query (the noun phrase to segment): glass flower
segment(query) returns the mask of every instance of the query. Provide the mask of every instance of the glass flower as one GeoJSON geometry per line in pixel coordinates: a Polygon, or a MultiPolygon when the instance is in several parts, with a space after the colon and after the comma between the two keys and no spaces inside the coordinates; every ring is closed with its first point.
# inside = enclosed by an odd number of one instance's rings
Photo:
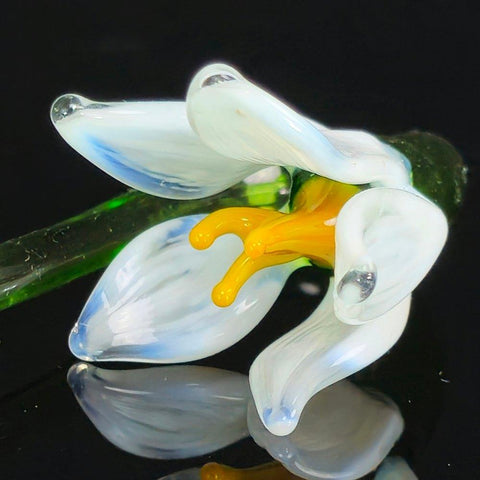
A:
{"type": "Polygon", "coordinates": [[[251,82],[230,66],[217,64],[204,67],[192,80],[185,101],[97,103],[76,95],[63,95],[53,104],[51,117],[56,128],[69,144],[98,167],[131,187],[166,198],[193,199],[220,192],[250,174],[269,175],[265,167],[286,166],[293,178],[291,202],[280,211],[249,208],[229,208],[207,215],[194,215],[167,221],[140,234],[119,253],[97,284],[72,331],[69,341],[72,352],[83,361],[119,360],[163,363],[186,362],[214,354],[237,342],[259,323],[276,299],[289,275],[308,259],[314,264],[335,269],[329,290],[319,307],[307,320],[263,351],[251,366],[250,383],[260,417],[272,434],[286,435],[294,430],[305,404],[316,392],[370,364],[392,347],[404,329],[408,315],[411,292],[431,269],[446,240],[448,225],[442,210],[411,186],[409,161],[402,153],[364,131],[330,129],[303,116],[251,82]]]}

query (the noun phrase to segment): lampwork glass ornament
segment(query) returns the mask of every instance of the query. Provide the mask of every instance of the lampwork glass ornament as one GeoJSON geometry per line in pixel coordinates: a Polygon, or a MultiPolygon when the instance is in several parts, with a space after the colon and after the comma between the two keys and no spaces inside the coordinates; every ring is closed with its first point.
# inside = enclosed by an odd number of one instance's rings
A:
{"type": "Polygon", "coordinates": [[[270,166],[285,167],[293,180],[289,202],[276,210],[229,205],[206,216],[190,215],[168,220],[140,234],[117,255],[96,286],[70,336],[70,348],[77,357],[90,361],[117,360],[166,363],[187,361],[208,356],[231,346],[255,327],[274,302],[291,271],[307,263],[334,270],[329,293],[310,319],[265,350],[254,363],[249,377],[258,412],[266,427],[278,435],[291,434],[308,399],[320,390],[373,362],[391,348],[402,332],[409,312],[410,294],[431,268],[443,248],[448,232],[447,218],[439,205],[458,205],[466,171],[453,153],[438,164],[450,161],[449,203],[426,179],[424,162],[412,162],[403,152],[416,152],[415,140],[381,139],[364,131],[331,129],[300,114],[254,84],[230,66],[215,63],[200,70],[190,83],[185,102],[96,102],[74,94],[63,95],[52,105],[51,118],[57,130],[72,147],[106,172],[130,186],[160,197],[185,200],[202,198],[225,190],[243,178],[270,166]]]}

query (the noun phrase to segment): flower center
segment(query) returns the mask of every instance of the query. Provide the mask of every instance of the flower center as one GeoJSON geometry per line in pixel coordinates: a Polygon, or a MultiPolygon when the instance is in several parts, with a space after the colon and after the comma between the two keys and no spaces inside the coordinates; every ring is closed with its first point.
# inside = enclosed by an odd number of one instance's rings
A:
{"type": "Polygon", "coordinates": [[[236,207],[221,209],[207,216],[192,229],[190,235],[190,243],[194,248],[202,250],[210,247],[218,236],[229,233],[238,235],[244,243],[244,251],[234,262],[224,277],[212,290],[212,300],[217,306],[226,307],[233,303],[240,289],[250,276],[264,268],[289,262],[306,256],[319,266],[333,268],[335,255],[335,225],[338,214],[346,201],[359,191],[358,187],[337,182],[318,176],[311,176],[299,189],[293,200],[290,214],[258,208],[236,207]]]}

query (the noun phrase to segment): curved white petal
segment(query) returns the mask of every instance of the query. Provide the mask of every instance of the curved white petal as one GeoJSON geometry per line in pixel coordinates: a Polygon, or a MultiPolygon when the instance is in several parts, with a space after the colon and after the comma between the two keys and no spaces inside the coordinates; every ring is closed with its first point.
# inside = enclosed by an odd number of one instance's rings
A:
{"type": "Polygon", "coordinates": [[[360,324],[375,318],[392,308],[410,293],[426,275],[439,255],[446,240],[448,229],[447,221],[441,209],[423,197],[408,191],[386,188],[374,188],[360,193],[351,198],[343,207],[337,219],[336,228],[335,288],[334,297],[336,315],[342,321],[352,324],[360,324]]]}
{"type": "Polygon", "coordinates": [[[257,444],[266,449],[273,458],[281,462],[288,470],[302,478],[314,480],[353,480],[362,477],[376,468],[389,452],[403,431],[404,422],[397,406],[389,398],[379,394],[364,391],[347,381],[341,381],[323,390],[314,396],[305,407],[297,427],[291,434],[281,437],[271,434],[263,425],[253,405],[249,403],[248,412],[248,427],[251,435],[257,444]]]}
{"type": "Polygon", "coordinates": [[[106,370],[83,363],[72,366],[68,374],[68,381],[81,407],[98,430],[117,447],[134,454],[150,458],[164,459],[185,458],[201,455],[217,450],[248,436],[246,420],[248,401],[250,397],[247,377],[241,374],[213,368],[194,366],[174,366],[126,370],[106,370]]]}
{"type": "Polygon", "coordinates": [[[211,299],[211,291],[244,247],[235,235],[226,235],[218,239],[212,247],[204,251],[193,250],[188,239],[189,232],[205,215],[194,215],[167,221],[140,234],[122,250],[106,270],[92,293],[70,335],[69,344],[71,351],[80,359],[90,361],[117,360],[166,363],[191,361],[214,354],[236,343],[259,323],[276,299],[294,266],[288,264],[269,268],[256,273],[241,290],[232,307],[218,308],[211,299]]]}
{"type": "Polygon", "coordinates": [[[407,463],[403,458],[399,457],[388,457],[382,464],[376,473],[374,480],[418,480],[418,478],[410,468],[407,463]]]}
{"type": "Polygon", "coordinates": [[[305,405],[312,396],[324,388],[356,372],[376,360],[391,348],[403,332],[408,316],[410,301],[409,297],[379,318],[364,325],[354,326],[343,323],[336,318],[333,308],[333,281],[323,301],[307,320],[266,348],[255,360],[250,370],[250,385],[258,412],[266,428],[276,435],[287,435],[295,429],[305,405]]]}
{"type": "Polygon", "coordinates": [[[274,97],[245,79],[239,72],[226,65],[215,64],[203,68],[192,80],[187,96],[187,112],[191,125],[204,143],[221,154],[241,160],[264,164],[295,166],[344,183],[357,184],[376,183],[386,185],[404,185],[409,184],[408,161],[402,154],[380,141],[374,136],[362,131],[331,130],[302,116],[274,97]]]}
{"type": "Polygon", "coordinates": [[[57,99],[52,106],[51,118],[60,135],[76,150],[94,164],[118,180],[134,188],[157,196],[181,199],[200,198],[222,191],[257,170],[258,166],[224,157],[206,147],[192,130],[187,120],[185,103],[172,101],[154,102],[124,102],[98,103],[76,95],[68,94],[57,99]]]}

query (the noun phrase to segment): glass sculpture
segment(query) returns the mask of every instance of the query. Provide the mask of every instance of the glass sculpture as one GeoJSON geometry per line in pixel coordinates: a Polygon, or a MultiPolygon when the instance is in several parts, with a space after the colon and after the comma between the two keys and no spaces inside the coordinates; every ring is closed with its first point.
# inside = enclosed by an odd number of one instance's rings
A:
{"type": "Polygon", "coordinates": [[[126,361],[174,364],[199,359],[222,351],[241,339],[259,323],[275,301],[291,272],[307,264],[333,270],[328,293],[310,318],[265,349],[252,364],[249,380],[259,418],[274,436],[292,434],[309,399],[318,392],[375,361],[394,345],[406,325],[412,292],[430,270],[446,242],[449,222],[461,204],[467,169],[455,149],[443,139],[427,133],[416,132],[381,138],[363,131],[331,129],[295,111],[227,65],[212,64],[197,72],[190,84],[185,101],[133,102],[96,102],[74,94],[63,95],[54,102],[50,115],[57,131],[77,151],[108,174],[142,193],[133,191],[59,225],[0,245],[0,309],[101,267],[113,258],[88,300],[71,333],[69,343],[72,353],[84,361],[126,361]],[[64,255],[54,255],[53,243],[64,255]]]}

